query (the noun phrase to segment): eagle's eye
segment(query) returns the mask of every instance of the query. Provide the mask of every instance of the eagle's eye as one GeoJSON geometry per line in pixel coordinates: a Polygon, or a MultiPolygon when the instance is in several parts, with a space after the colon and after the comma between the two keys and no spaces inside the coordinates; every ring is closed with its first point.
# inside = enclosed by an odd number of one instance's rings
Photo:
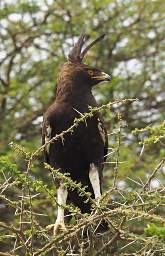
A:
{"type": "Polygon", "coordinates": [[[88,70],[88,74],[91,76],[95,75],[94,74],[94,71],[90,70],[88,70]]]}

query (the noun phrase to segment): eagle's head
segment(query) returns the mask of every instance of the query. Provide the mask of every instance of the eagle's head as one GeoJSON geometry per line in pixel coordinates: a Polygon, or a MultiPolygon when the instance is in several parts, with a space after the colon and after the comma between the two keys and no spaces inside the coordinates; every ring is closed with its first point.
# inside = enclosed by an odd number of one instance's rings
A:
{"type": "Polygon", "coordinates": [[[61,85],[61,87],[65,86],[65,89],[69,88],[69,84],[73,87],[77,88],[79,90],[84,89],[91,90],[92,87],[97,84],[104,81],[110,81],[111,79],[111,75],[109,75],[103,72],[97,68],[95,68],[85,64],[82,62],[85,55],[91,47],[97,43],[98,41],[102,40],[105,35],[105,34],[99,37],[95,40],[93,41],[84,48],[84,46],[88,40],[88,37],[85,35],[81,35],[77,42],[72,49],[68,55],[68,59],[66,63],[62,67],[58,76],[58,83],[57,81],[58,87],[61,85]]]}

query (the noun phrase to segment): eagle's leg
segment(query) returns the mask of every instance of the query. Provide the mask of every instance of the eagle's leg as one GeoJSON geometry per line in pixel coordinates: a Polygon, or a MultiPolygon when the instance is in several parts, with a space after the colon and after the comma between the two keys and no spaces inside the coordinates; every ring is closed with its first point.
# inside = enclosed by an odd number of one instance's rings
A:
{"type": "Polygon", "coordinates": [[[61,183],[60,186],[57,190],[57,200],[58,206],[57,217],[56,221],[54,225],[53,234],[55,235],[57,234],[59,230],[66,230],[64,219],[64,207],[66,204],[66,203],[68,192],[66,188],[65,189],[61,183]]]}
{"type": "Polygon", "coordinates": [[[101,186],[100,182],[99,171],[97,165],[96,165],[93,163],[90,164],[89,177],[94,193],[95,199],[97,199],[97,200],[99,204],[99,200],[101,196],[101,186]]]}
{"type": "MultiPolygon", "coordinates": [[[[89,178],[94,192],[94,194],[98,208],[95,208],[93,213],[96,214],[99,212],[100,201],[101,195],[101,179],[99,173],[99,166],[95,165],[97,164],[91,163],[93,164],[90,164],[89,178]]],[[[98,224],[96,229],[94,230],[100,233],[104,232],[108,230],[108,224],[104,219],[98,222],[100,223],[98,224]]]]}

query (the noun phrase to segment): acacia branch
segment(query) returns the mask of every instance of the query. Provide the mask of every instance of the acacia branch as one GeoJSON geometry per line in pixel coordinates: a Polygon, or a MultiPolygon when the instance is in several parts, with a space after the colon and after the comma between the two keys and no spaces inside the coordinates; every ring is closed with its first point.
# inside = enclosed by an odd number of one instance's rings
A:
{"type": "Polygon", "coordinates": [[[143,187],[144,190],[148,189],[146,188],[149,187],[150,184],[152,180],[155,176],[156,174],[163,165],[165,162],[165,158],[163,158],[156,167],[153,171],[152,173],[143,187]]]}

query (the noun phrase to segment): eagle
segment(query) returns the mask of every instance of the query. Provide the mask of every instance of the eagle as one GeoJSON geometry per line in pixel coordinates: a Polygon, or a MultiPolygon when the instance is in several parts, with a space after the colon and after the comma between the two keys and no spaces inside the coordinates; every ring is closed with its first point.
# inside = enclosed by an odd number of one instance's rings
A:
{"type": "MultiPolygon", "coordinates": [[[[105,34],[100,36],[89,44],[87,46],[87,42],[89,38],[87,35],[81,35],[69,53],[67,60],[62,67],[57,77],[57,83],[55,99],[53,103],[48,108],[44,114],[43,118],[42,135],[42,140],[43,144],[51,140],[52,138],[66,130],[73,125],[75,119],[80,117],[85,113],[90,112],[90,108],[98,106],[92,92],[92,88],[100,82],[111,80],[111,76],[94,67],[87,65],[82,62],[84,57],[90,48],[94,46],[98,42],[104,38],[105,34]]],[[[59,170],[63,174],[68,173],[73,181],[79,183],[84,187],[86,187],[86,191],[91,193],[91,198],[96,199],[98,202],[102,192],[102,173],[108,149],[108,144],[107,133],[102,118],[98,112],[94,112],[93,115],[84,122],[80,123],[72,133],[65,133],[63,140],[56,140],[46,145],[44,150],[46,162],[52,167],[59,170]]],[[[57,183],[57,201],[58,207],[56,220],[53,226],[55,235],[61,229],[66,229],[64,219],[65,213],[64,209],[68,202],[71,203],[80,209],[82,214],[91,212],[91,202],[85,202],[86,200],[85,196],[80,196],[77,190],[70,190],[64,185],[62,180],[57,183]]]]}

